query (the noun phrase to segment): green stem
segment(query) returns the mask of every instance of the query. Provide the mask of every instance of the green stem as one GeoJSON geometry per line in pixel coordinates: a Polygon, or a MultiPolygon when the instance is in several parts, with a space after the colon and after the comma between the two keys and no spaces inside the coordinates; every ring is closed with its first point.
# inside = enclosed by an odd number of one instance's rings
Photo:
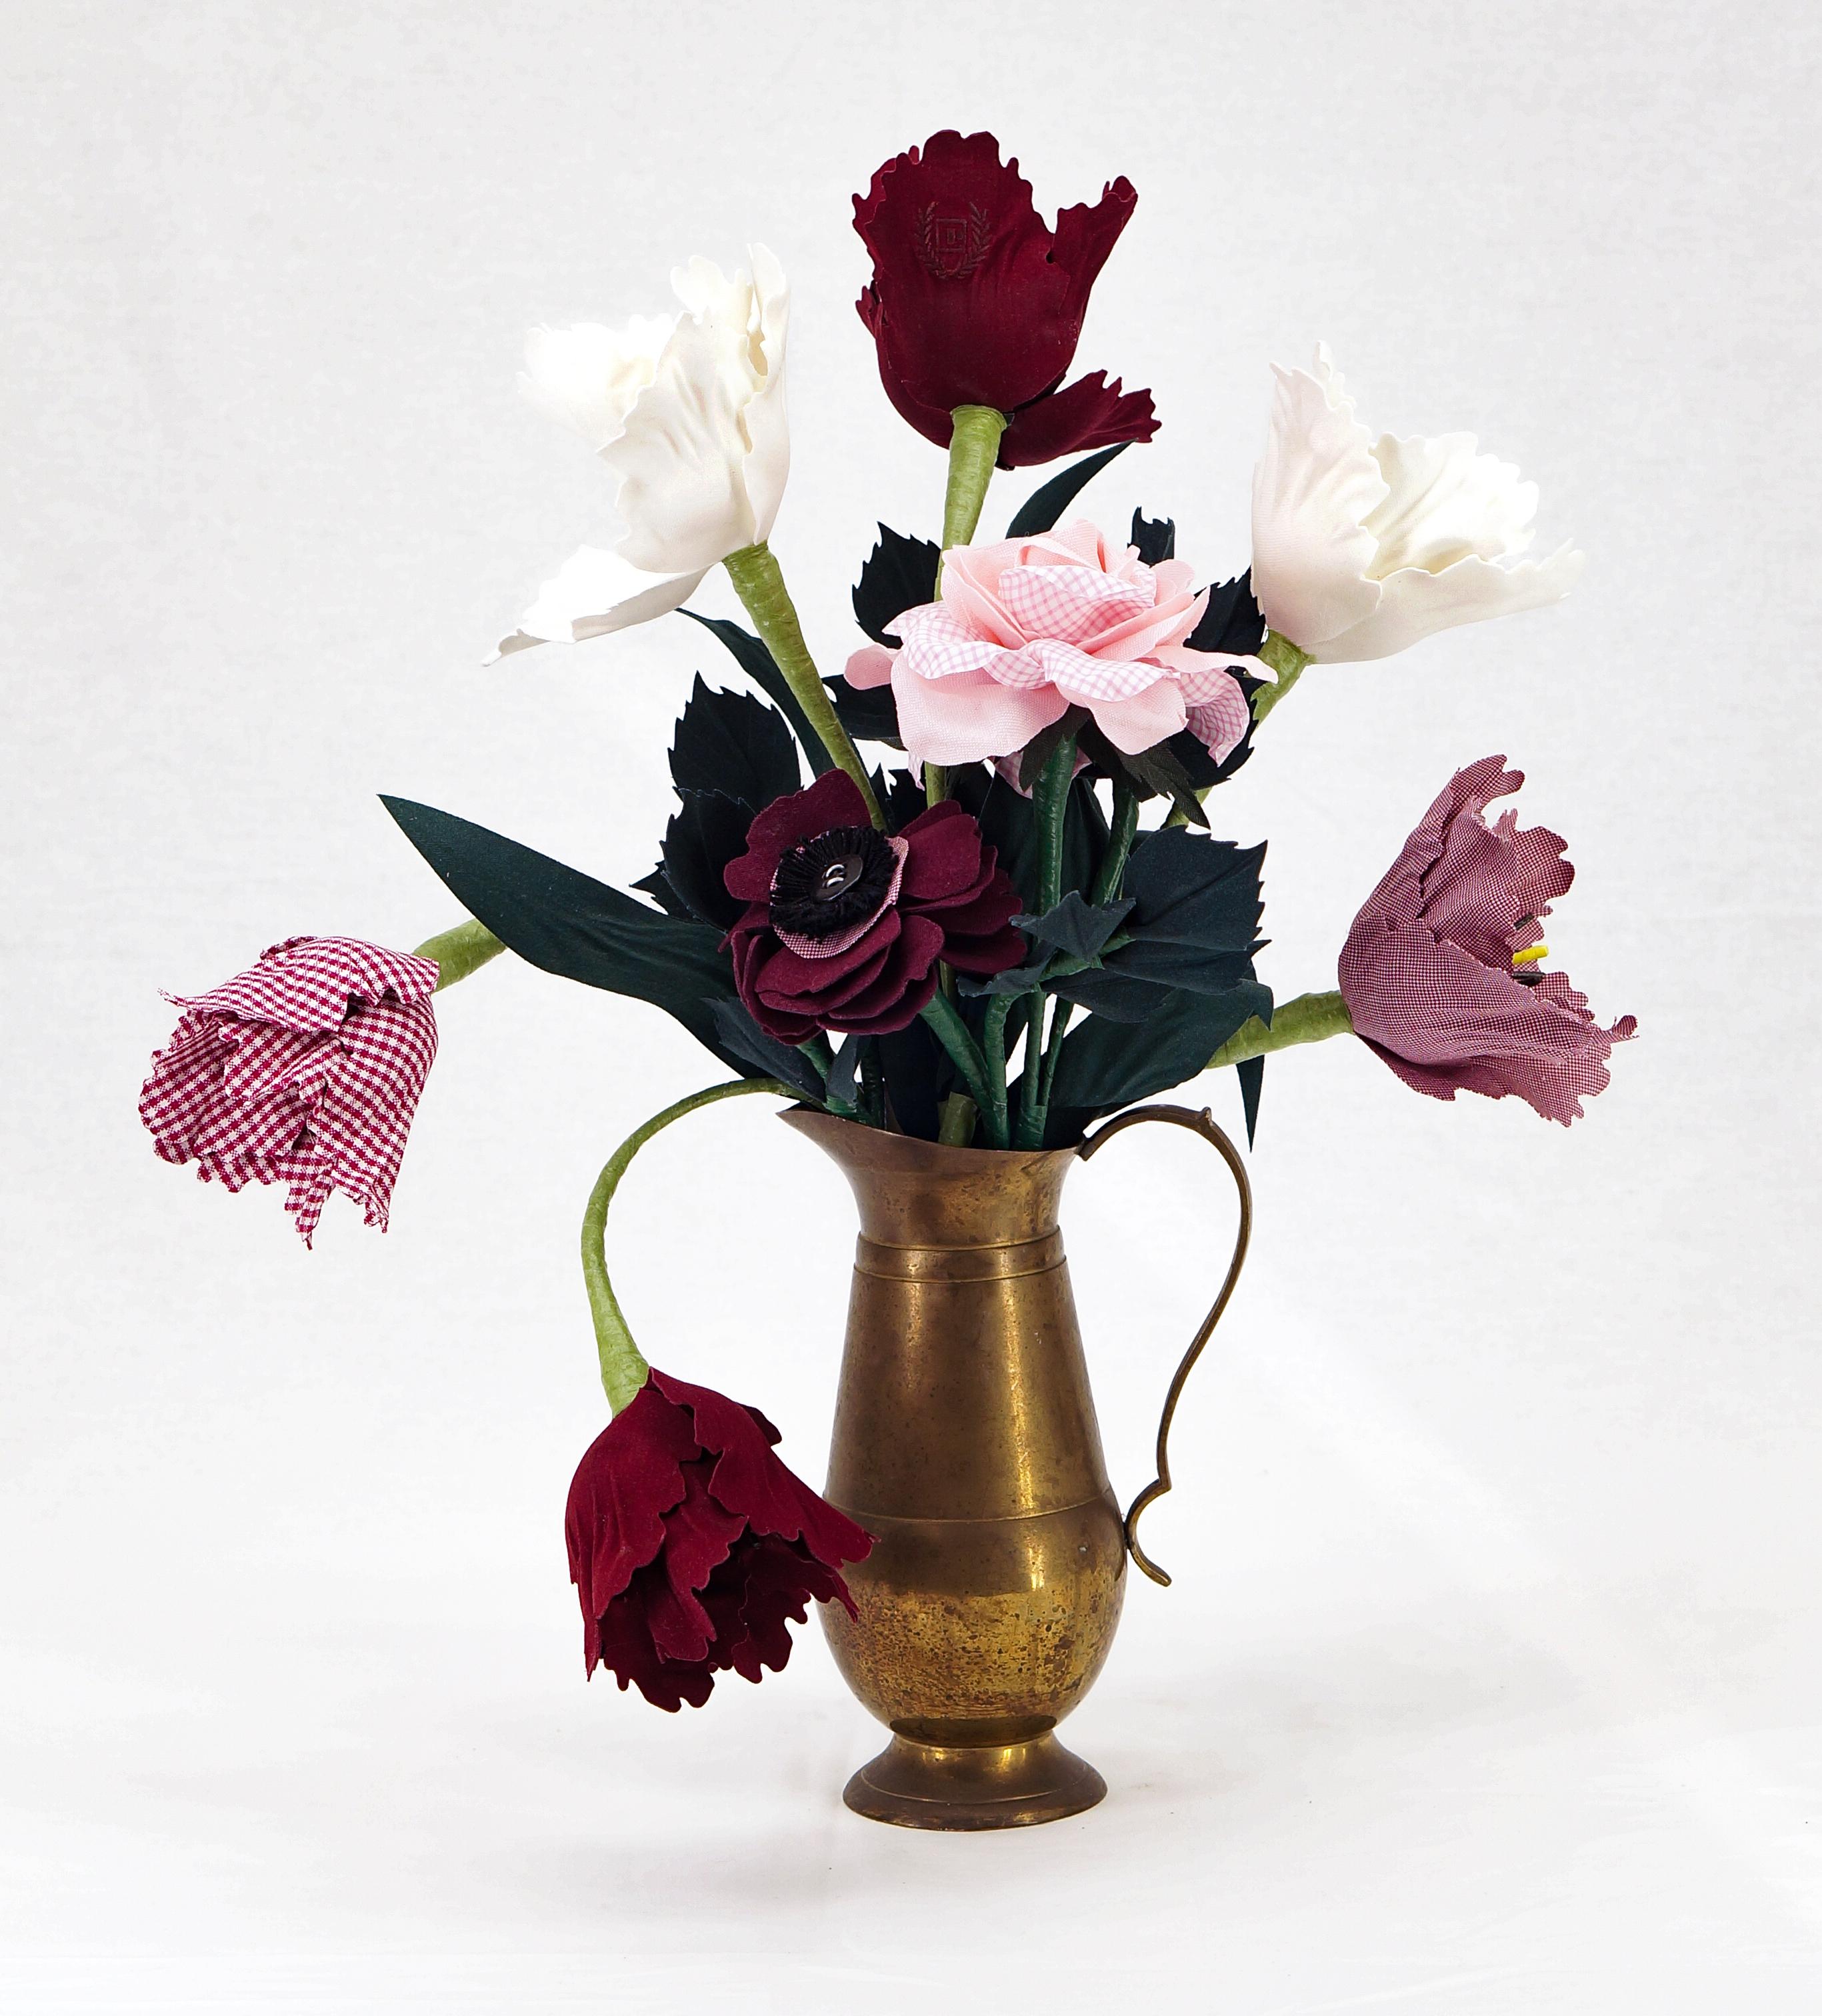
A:
{"type": "Polygon", "coordinates": [[[1114,782],[1114,808],[1109,836],[1089,899],[1096,907],[1111,902],[1118,896],[1125,866],[1137,830],[1141,805],[1136,785],[1123,772],[1114,782]]]}
{"type": "Polygon", "coordinates": [[[799,1093],[776,1080],[739,1079],[701,1091],[676,1103],[646,1121],[620,1146],[603,1168],[588,1201],[581,1229],[581,1262],[595,1330],[603,1384],[611,1410],[618,1414],[643,1386],[651,1369],[632,1337],[613,1290],[606,1265],[605,1236],[607,1211],[620,1182],[638,1150],[656,1134],[691,1111],[728,1098],[752,1093],[771,1093],[795,1103],[799,1093]]]}
{"type": "Polygon", "coordinates": [[[953,409],[942,542],[943,551],[968,544],[977,528],[998,452],[999,441],[1007,424],[1006,416],[994,408],[964,405],[953,409]]]}
{"type": "Polygon", "coordinates": [[[1276,1006],[1269,1028],[1255,1017],[1250,1019],[1212,1055],[1206,1068],[1214,1069],[1245,1062],[1274,1051],[1353,1031],[1345,1001],[1338,992],[1306,994],[1276,1006]]]}
{"type": "Polygon", "coordinates": [[[1014,996],[1006,995],[992,998],[986,1010],[982,1045],[987,1066],[989,1102],[987,1111],[988,1146],[1003,1149],[1008,1143],[1008,1104],[1006,1030],[1008,1017],[1014,1004],[1014,996]]]}
{"type": "Polygon", "coordinates": [[[1252,697],[1252,711],[1255,723],[1262,723],[1281,699],[1290,691],[1313,658],[1276,632],[1269,632],[1256,656],[1276,674],[1276,683],[1260,687],[1252,697]]]}
{"type": "MultiPolygon", "coordinates": [[[[976,530],[996,462],[999,440],[1007,423],[1006,416],[993,408],[965,405],[953,410],[941,550],[968,544],[976,530]]],[[[947,768],[926,763],[924,773],[927,803],[933,807],[949,795],[947,768]]],[[[941,563],[939,560],[938,589],[940,593],[941,563]]]]}
{"type": "Polygon", "coordinates": [[[956,1066],[977,1107],[985,1108],[991,1105],[985,1060],[956,1006],[939,992],[922,1011],[922,1016],[956,1066]]]}
{"type": "Polygon", "coordinates": [[[723,563],[759,635],[830,758],[855,783],[866,802],[871,823],[883,831],[884,823],[866,766],[839,718],[807,647],[794,605],[776,559],[765,543],[761,542],[727,556],[723,563]]]}
{"type": "Polygon", "coordinates": [[[945,1098],[939,1111],[938,1144],[966,1147],[971,1143],[978,1112],[975,1102],[961,1093],[952,1093],[945,1098]]]}
{"type": "MultiPolygon", "coordinates": [[[[1076,750],[1075,736],[1066,734],[1048,758],[1033,789],[1034,810],[1041,844],[1038,916],[1045,916],[1060,902],[1063,851],[1070,790],[1073,780],[1076,750]]],[[[1044,1124],[1042,1087],[1046,996],[1040,987],[1029,993],[1025,1056],[1015,1145],[1022,1149],[1039,1146],[1044,1124]]]]}
{"type": "Polygon", "coordinates": [[[415,956],[434,961],[440,968],[434,992],[438,992],[465,978],[506,949],[502,941],[479,922],[471,918],[430,938],[415,949],[415,956]]]}

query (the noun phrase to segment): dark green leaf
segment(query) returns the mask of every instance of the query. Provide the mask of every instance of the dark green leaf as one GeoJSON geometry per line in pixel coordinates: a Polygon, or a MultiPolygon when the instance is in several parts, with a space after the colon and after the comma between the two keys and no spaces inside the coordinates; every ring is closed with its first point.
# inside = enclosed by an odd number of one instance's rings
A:
{"type": "Polygon", "coordinates": [[[844,675],[824,680],[838,718],[853,740],[881,742],[902,749],[895,695],[890,685],[862,689],[851,685],[844,675]]]}
{"type": "Polygon", "coordinates": [[[734,996],[731,963],[718,951],[719,934],[711,927],[655,912],[623,892],[478,826],[410,801],[382,797],[388,812],[465,909],[521,957],[545,970],[661,1006],[741,1075],[754,1075],[754,1067],[722,1041],[711,1004],[734,996]]]}
{"type": "Polygon", "coordinates": [[[688,917],[693,914],[690,908],[675,892],[661,864],[645,877],[630,884],[632,889],[650,896],[667,915],[688,917]]]}
{"type": "Polygon", "coordinates": [[[780,712],[751,696],[709,687],[699,673],[690,698],[677,722],[670,757],[671,773],[679,793],[716,794],[744,805],[752,815],[798,789],[802,780],[790,729],[780,712]]]}
{"type": "Polygon", "coordinates": [[[1232,580],[1211,587],[1204,613],[1186,641],[1190,648],[1207,652],[1240,655],[1255,655],[1264,639],[1267,626],[1252,593],[1249,570],[1232,580]]]}
{"type": "Polygon", "coordinates": [[[1033,793],[1052,758],[1066,740],[1072,740],[1092,717],[1086,707],[1071,705],[1057,719],[1037,732],[1020,754],[1018,782],[1022,792],[1033,793]]]}
{"type": "Polygon", "coordinates": [[[876,1040],[891,1114],[901,1132],[920,1139],[934,1140],[938,1132],[940,1103],[955,1082],[955,1070],[949,1057],[920,1017],[901,1031],[879,1035],[876,1040]]]}
{"type": "Polygon", "coordinates": [[[705,617],[685,607],[679,611],[715,635],[752,679],[785,715],[815,774],[820,776],[834,765],[767,647],[760,639],[731,621],[705,617]]]}
{"type": "Polygon", "coordinates": [[[1138,549],[1140,560],[1153,567],[1176,556],[1176,522],[1172,519],[1147,520],[1140,510],[1134,510],[1129,542],[1138,549]]]}
{"type": "Polygon", "coordinates": [[[941,551],[935,542],[901,535],[881,524],[876,546],[862,568],[859,581],[852,591],[853,612],[860,627],[874,642],[896,647],[900,640],[890,632],[892,621],[906,610],[935,600],[941,551]]]}
{"type": "Polygon", "coordinates": [[[1097,1013],[1067,1038],[1060,1057],[1047,1137],[1050,1145],[1061,1146],[1078,1139],[1086,1126],[1100,1114],[1164,1091],[1195,1075],[1206,1067],[1209,1056],[1253,1014],[1270,1013],[1270,990],[1250,981],[1218,995],[1154,988],[1156,1006],[1143,1023],[1119,1023],[1097,1013]]]}
{"type": "MultiPolygon", "coordinates": [[[[1216,995],[1251,977],[1251,956],[1260,945],[1256,935],[1261,911],[1259,873],[1265,851],[1263,843],[1248,849],[1174,827],[1142,836],[1129,862],[1122,888],[1134,905],[1123,927],[1125,942],[1105,960],[1104,974],[1157,986],[1216,995]]],[[[1126,992],[1097,988],[1094,975],[1089,988],[1071,995],[1104,1013],[1118,1014],[1126,992]]]]}
{"type": "Polygon", "coordinates": [[[849,1035],[834,1056],[826,1083],[828,1096],[851,1106],[855,1103],[856,1075],[862,1046],[869,1039],[856,1035],[849,1035]]]}
{"type": "Polygon", "coordinates": [[[1247,1060],[1235,1067],[1241,1089],[1248,1147],[1254,1146],[1266,1059],[1262,1056],[1247,1060]]]}
{"type": "Polygon", "coordinates": [[[690,915],[722,932],[730,928],[746,906],[728,893],[723,877],[727,865],[745,851],[747,836],[754,814],[747,805],[718,792],[680,791],[680,806],[667,827],[662,851],[664,877],[690,915]]]}
{"type": "Polygon", "coordinates": [[[1141,796],[1162,795],[1168,797],[1192,825],[1206,829],[1208,822],[1186,772],[1167,742],[1137,755],[1119,752],[1118,760],[1126,772],[1141,786],[1141,796]]]}
{"type": "Polygon", "coordinates": [[[1083,487],[1130,444],[1120,443],[1089,455],[1052,477],[1025,502],[1007,527],[1007,538],[1026,538],[1051,530],[1083,487]]]}
{"type": "Polygon", "coordinates": [[[738,999],[723,999],[712,1003],[713,1021],[725,1049],[753,1069],[744,1075],[774,1077],[819,1103],[823,1096],[823,1079],[810,1059],[801,1049],[780,1042],[761,1028],[738,999]]]}
{"type": "Polygon", "coordinates": [[[1077,890],[1068,891],[1057,906],[1041,919],[1016,915],[1012,923],[1035,943],[1074,958],[1093,960],[1135,905],[1129,898],[1099,906],[1089,904],[1077,890]]]}

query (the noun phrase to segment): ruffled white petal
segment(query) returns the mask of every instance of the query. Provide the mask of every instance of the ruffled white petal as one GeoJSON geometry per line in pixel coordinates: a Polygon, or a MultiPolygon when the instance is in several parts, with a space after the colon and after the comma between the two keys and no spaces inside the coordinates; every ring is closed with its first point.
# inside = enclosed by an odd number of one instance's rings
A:
{"type": "Polygon", "coordinates": [[[1371,613],[1379,600],[1378,586],[1368,577],[1377,543],[1364,522],[1388,495],[1388,486],[1372,452],[1367,430],[1356,419],[1324,347],[1319,347],[1312,373],[1273,366],[1277,383],[1265,452],[1255,470],[1252,510],[1252,588],[1269,626],[1309,653],[1371,613]]]}
{"type": "Polygon", "coordinates": [[[748,445],[744,475],[756,539],[768,539],[775,522],[789,472],[790,446],[784,380],[789,297],[786,278],[778,261],[765,247],[755,244],[749,248],[758,324],[762,380],[745,407],[744,422],[748,445]]]}
{"type": "Polygon", "coordinates": [[[1536,483],[1522,481],[1516,465],[1478,452],[1475,437],[1460,433],[1435,438],[1381,437],[1372,450],[1389,494],[1366,520],[1378,547],[1370,571],[1377,580],[1410,567],[1434,574],[1470,555],[1489,561],[1518,553],[1531,545],[1539,494],[1536,483]]]}
{"type": "Polygon", "coordinates": [[[1500,563],[1470,556],[1434,574],[1412,567],[1392,574],[1384,581],[1382,600],[1374,614],[1316,655],[1334,661],[1362,661],[1385,657],[1444,628],[1551,604],[1567,594],[1582,571],[1586,557],[1567,542],[1545,560],[1500,563]]]}
{"type": "Polygon", "coordinates": [[[528,333],[525,370],[519,381],[522,393],[549,416],[580,434],[597,451],[618,436],[639,391],[653,380],[660,355],[678,320],[675,316],[636,317],[618,329],[592,322],[559,329],[541,326],[528,333]]]}
{"type": "Polygon", "coordinates": [[[506,655],[549,641],[574,643],[634,626],[679,607],[705,577],[708,567],[669,575],[650,574],[632,567],[618,553],[584,546],[569,559],[554,578],[542,585],[537,599],[521,618],[519,630],[502,640],[489,664],[506,655]]]}

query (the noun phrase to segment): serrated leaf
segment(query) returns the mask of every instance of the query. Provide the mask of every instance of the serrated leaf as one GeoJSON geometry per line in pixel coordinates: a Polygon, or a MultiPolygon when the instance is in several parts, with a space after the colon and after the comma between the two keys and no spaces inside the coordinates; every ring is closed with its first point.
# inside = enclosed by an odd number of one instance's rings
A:
{"type": "Polygon", "coordinates": [[[1035,942],[1073,958],[1094,959],[1134,907],[1134,898],[1125,898],[1101,905],[1091,905],[1078,891],[1071,890],[1044,916],[1014,916],[1011,923],[1035,942]]]}
{"type": "Polygon", "coordinates": [[[654,911],[622,891],[481,826],[414,801],[383,796],[387,810],[463,907],[519,956],[546,971],[661,1007],[742,1076],[754,1075],[751,1064],[725,1046],[715,1021],[713,1003],[735,996],[731,963],[719,951],[720,934],[710,926],[654,911]]]}
{"type": "Polygon", "coordinates": [[[728,893],[723,877],[728,864],[744,853],[754,813],[747,805],[719,792],[680,791],[680,807],[668,825],[662,849],[663,876],[690,915],[725,933],[736,921],[746,905],[728,893]]]}
{"type": "Polygon", "coordinates": [[[628,885],[633,891],[649,895],[667,915],[688,917],[693,914],[672,887],[661,863],[645,877],[628,885]]]}
{"type": "Polygon", "coordinates": [[[1121,442],[1087,455],[1053,477],[1031,496],[1014,515],[1005,535],[1009,538],[1028,538],[1050,530],[1085,485],[1131,444],[1121,442]]]}
{"type": "Polygon", "coordinates": [[[1138,551],[1140,559],[1147,565],[1154,567],[1176,556],[1176,522],[1172,519],[1147,520],[1140,510],[1134,509],[1129,541],[1138,551]]]}
{"type": "Polygon", "coordinates": [[[1190,648],[1206,652],[1247,656],[1256,654],[1265,638],[1266,627],[1262,614],[1251,592],[1250,568],[1235,578],[1210,587],[1204,612],[1185,642],[1190,648]]]}
{"type": "Polygon", "coordinates": [[[819,776],[834,767],[834,761],[810,725],[801,707],[765,645],[759,638],[731,621],[708,617],[686,607],[678,611],[715,635],[740,666],[785,715],[814,774],[819,776]]]}
{"type": "Polygon", "coordinates": [[[747,806],[750,816],[800,788],[801,776],[790,729],[780,711],[750,696],[710,687],[698,673],[691,695],[676,723],[669,761],[673,782],[679,793],[714,794],[747,806]]]}
{"type": "Polygon", "coordinates": [[[941,550],[934,542],[903,535],[880,523],[877,545],[862,567],[859,579],[852,591],[853,610],[860,628],[875,642],[895,648],[901,640],[890,631],[893,621],[908,610],[935,600],[941,550]]]}

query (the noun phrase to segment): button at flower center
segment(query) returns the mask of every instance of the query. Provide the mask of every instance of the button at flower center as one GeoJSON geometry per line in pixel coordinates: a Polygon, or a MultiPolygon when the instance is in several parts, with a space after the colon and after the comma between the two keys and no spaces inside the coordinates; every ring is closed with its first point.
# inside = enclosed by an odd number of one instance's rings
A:
{"type": "Polygon", "coordinates": [[[883,912],[895,894],[902,856],[891,841],[870,826],[834,828],[799,844],[782,859],[772,880],[769,906],[770,922],[787,943],[797,939],[823,941],[865,927],[883,912]]]}

